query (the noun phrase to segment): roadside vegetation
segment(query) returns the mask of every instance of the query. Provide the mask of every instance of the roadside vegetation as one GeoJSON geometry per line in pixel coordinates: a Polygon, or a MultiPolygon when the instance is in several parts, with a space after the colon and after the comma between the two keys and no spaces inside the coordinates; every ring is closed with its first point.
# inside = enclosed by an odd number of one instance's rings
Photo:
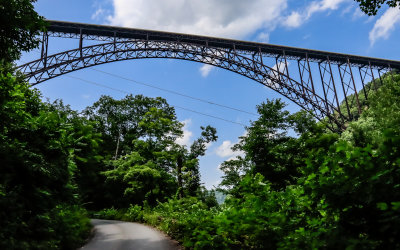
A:
{"type": "Polygon", "coordinates": [[[91,227],[89,218],[113,219],[142,222],[157,227],[179,241],[188,249],[400,249],[400,75],[395,73],[383,75],[383,82],[366,98],[360,94],[364,106],[362,114],[340,134],[329,132],[323,124],[316,122],[307,112],[289,113],[281,100],[269,100],[257,106],[259,117],[246,128],[246,133],[232,149],[243,151],[243,155],[220,165],[224,175],[218,190],[206,190],[200,183],[199,160],[206,152],[207,144],[218,139],[216,128],[204,124],[201,135],[188,147],[177,144],[177,140],[183,133],[183,124],[178,121],[174,109],[162,98],[128,95],[119,101],[105,95],[81,112],[75,111],[61,101],[44,102],[39,92],[30,86],[14,68],[13,64],[22,51],[27,51],[38,45],[35,37],[40,29],[45,29],[45,21],[34,12],[31,0],[7,1],[10,17],[3,23],[0,44],[0,249],[75,249],[83,244],[90,234],[91,227]],[[215,195],[216,191],[224,193],[225,201],[219,205],[215,195]]]}
{"type": "Polygon", "coordinates": [[[291,114],[284,110],[285,105],[280,100],[268,101],[258,106],[260,117],[247,128],[247,133],[234,148],[245,152],[244,157],[224,162],[221,168],[225,174],[219,189],[227,194],[224,204],[219,205],[211,200],[187,195],[181,199],[175,196],[152,207],[145,201],[141,204],[133,204],[122,209],[111,208],[102,210],[93,216],[143,222],[157,227],[181,242],[186,248],[203,249],[382,249],[396,249],[400,247],[400,232],[398,228],[400,221],[400,107],[398,103],[400,99],[400,74],[386,76],[381,87],[368,98],[364,111],[358,120],[349,124],[347,130],[340,134],[328,132],[323,125],[317,123],[307,114],[303,112],[291,114]],[[294,132],[297,136],[288,136],[294,132]]]}

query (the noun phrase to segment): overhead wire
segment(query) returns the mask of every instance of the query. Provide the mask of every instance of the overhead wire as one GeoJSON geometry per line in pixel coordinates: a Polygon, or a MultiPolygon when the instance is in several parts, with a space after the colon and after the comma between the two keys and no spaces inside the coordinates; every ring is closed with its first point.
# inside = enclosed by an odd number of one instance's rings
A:
{"type": "MultiPolygon", "coordinates": [[[[257,116],[257,114],[225,105],[213,102],[196,97],[180,93],[179,92],[163,88],[147,83],[142,82],[129,78],[112,73],[97,69],[89,68],[89,69],[118,78],[131,82],[170,93],[188,98],[208,104],[217,106],[252,115],[257,116]]],[[[201,112],[183,107],[175,105],[170,105],[177,108],[201,115],[210,117],[216,119],[246,127],[246,125],[238,122],[233,121],[223,118],[201,112]]],[[[131,92],[115,88],[105,85],[92,81],[78,77],[69,75],[65,75],[67,77],[75,79],[94,85],[101,87],[110,89],[119,92],[127,94],[131,94],[131,92]]]]}
{"type": "Polygon", "coordinates": [[[188,98],[205,103],[236,111],[248,114],[255,116],[259,116],[257,114],[243,110],[225,105],[217,103],[207,100],[196,97],[195,97],[175,91],[163,88],[147,83],[142,82],[129,78],[116,74],[97,69],[91,68],[89,69],[95,71],[105,74],[131,82],[142,85],[152,88],[184,97],[188,98]]]}
{"type": "MultiPolygon", "coordinates": [[[[209,117],[227,122],[245,127],[246,127],[246,125],[239,122],[237,122],[223,118],[216,116],[208,114],[194,110],[183,107],[176,105],[171,105],[171,106],[194,113],[209,117]]],[[[74,76],[66,75],[66,77],[79,80],[87,83],[105,88],[109,89],[126,94],[131,94],[131,92],[108,86],[100,83],[89,80],[74,76]]]]}
{"type": "MultiPolygon", "coordinates": [[[[139,81],[126,77],[113,73],[97,69],[91,68],[89,68],[90,70],[95,71],[112,76],[113,77],[122,79],[127,81],[133,83],[159,90],[169,93],[177,95],[194,100],[213,105],[228,109],[247,114],[255,116],[259,117],[258,116],[260,115],[240,109],[222,104],[203,99],[185,94],[176,91],[163,88],[147,83],[139,81]]],[[[34,51],[38,53],[40,52],[36,51],[34,51]]]]}

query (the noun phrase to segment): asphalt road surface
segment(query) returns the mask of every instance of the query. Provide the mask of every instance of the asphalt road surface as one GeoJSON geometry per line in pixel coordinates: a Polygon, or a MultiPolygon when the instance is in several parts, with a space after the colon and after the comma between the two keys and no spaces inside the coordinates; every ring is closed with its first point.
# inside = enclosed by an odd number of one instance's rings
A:
{"type": "Polygon", "coordinates": [[[181,249],[176,242],[172,241],[160,232],[150,227],[143,224],[109,220],[102,220],[94,219],[91,221],[94,226],[94,236],[87,245],[83,246],[81,250],[124,250],[131,249],[138,250],[172,250],[181,249]]]}

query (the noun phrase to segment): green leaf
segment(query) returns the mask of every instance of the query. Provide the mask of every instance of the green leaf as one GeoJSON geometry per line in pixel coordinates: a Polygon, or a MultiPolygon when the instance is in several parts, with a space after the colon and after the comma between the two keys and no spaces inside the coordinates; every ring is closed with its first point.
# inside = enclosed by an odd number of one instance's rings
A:
{"type": "Polygon", "coordinates": [[[398,202],[391,202],[392,208],[392,210],[400,210],[400,201],[398,202]]]}
{"type": "Polygon", "coordinates": [[[377,203],[377,208],[383,211],[387,210],[388,208],[388,207],[387,203],[381,202],[379,203],[377,203]]]}

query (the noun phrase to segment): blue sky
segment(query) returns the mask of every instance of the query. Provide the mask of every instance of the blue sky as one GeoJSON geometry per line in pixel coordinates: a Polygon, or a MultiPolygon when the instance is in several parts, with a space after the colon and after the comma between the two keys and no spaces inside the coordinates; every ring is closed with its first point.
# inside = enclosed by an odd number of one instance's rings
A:
{"type": "MultiPolygon", "coordinates": [[[[353,0],[318,0],[314,1],[296,0],[110,0],[39,0],[35,5],[38,13],[48,19],[150,29],[215,36],[254,41],[290,46],[375,57],[400,60],[400,9],[392,9],[382,8],[376,17],[369,17],[360,12],[357,5],[353,0]]],[[[137,81],[256,114],[256,105],[269,98],[281,98],[287,101],[289,110],[293,112],[299,110],[297,106],[271,90],[249,79],[224,70],[192,62],[164,59],[147,59],[112,63],[71,73],[37,85],[44,97],[52,100],[61,99],[74,109],[80,110],[92,104],[102,95],[109,95],[115,98],[124,98],[126,92],[154,97],[159,96],[166,98],[171,105],[177,106],[229,120],[233,123],[188,111],[177,107],[176,112],[180,121],[185,121],[185,137],[179,141],[183,144],[189,144],[200,135],[200,126],[211,125],[217,128],[219,139],[208,147],[207,155],[201,158],[200,167],[203,183],[209,188],[219,183],[222,174],[218,167],[223,161],[236,156],[239,152],[232,152],[231,147],[246,130],[239,124],[249,125],[257,116],[197,101],[136,83],[137,81]],[[95,70],[96,69],[114,74],[122,78],[115,77],[95,70]],[[89,80],[106,87],[88,83],[79,79],[89,80]]],[[[50,39],[49,52],[53,53],[78,46],[78,40],[58,39],[50,39]]],[[[21,58],[21,63],[38,58],[38,51],[32,51],[21,58]]]]}

